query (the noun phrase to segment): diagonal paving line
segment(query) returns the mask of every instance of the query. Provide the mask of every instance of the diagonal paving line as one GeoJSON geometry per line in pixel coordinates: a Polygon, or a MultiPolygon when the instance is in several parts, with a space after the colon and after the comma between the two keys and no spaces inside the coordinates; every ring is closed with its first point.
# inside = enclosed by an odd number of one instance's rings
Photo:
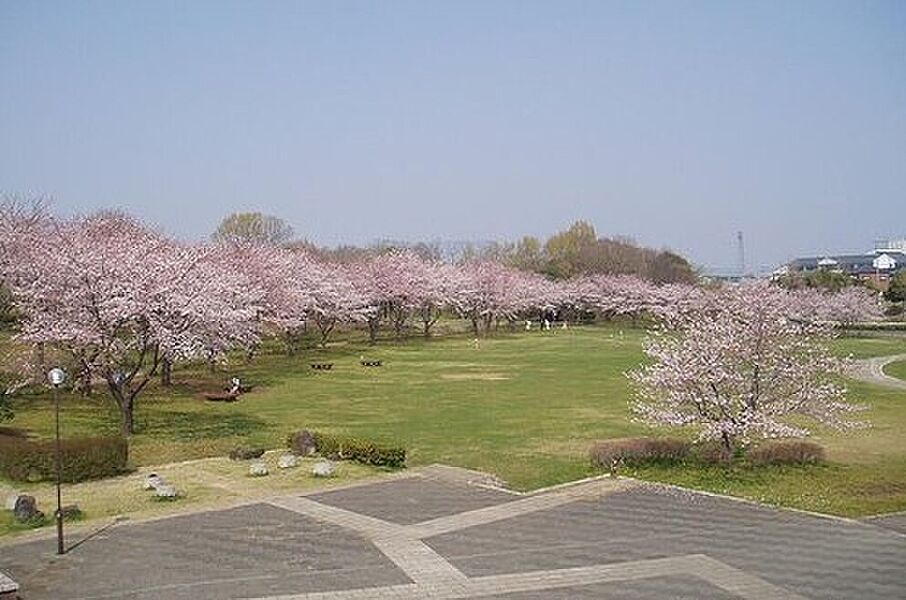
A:
{"type": "Polygon", "coordinates": [[[414,582],[420,584],[441,585],[454,589],[460,584],[466,581],[466,577],[448,561],[435,552],[423,542],[407,534],[407,528],[372,517],[321,503],[303,497],[289,497],[271,500],[272,505],[355,531],[370,540],[374,545],[379,550],[414,582]]]}
{"type": "Polygon", "coordinates": [[[267,500],[268,504],[307,516],[319,521],[329,523],[358,532],[370,539],[382,537],[392,537],[400,534],[401,526],[376,518],[325,504],[303,497],[284,497],[267,500]]]}
{"type": "Polygon", "coordinates": [[[415,540],[403,535],[373,539],[372,543],[389,559],[402,570],[416,583],[423,584],[430,584],[435,583],[455,586],[467,581],[466,576],[440,555],[420,540],[415,540]]]}
{"type": "Polygon", "coordinates": [[[804,598],[785,589],[770,583],[765,580],[730,566],[725,563],[703,554],[687,556],[691,564],[689,569],[697,576],[720,588],[746,599],[773,600],[804,600],[804,598]]]}
{"type": "Polygon", "coordinates": [[[350,590],[275,596],[255,600],[369,600],[375,598],[398,600],[461,600],[503,594],[560,589],[678,575],[696,576],[745,600],[805,600],[801,597],[704,555],[686,555],[675,557],[634,561],[592,566],[487,576],[468,579],[455,586],[439,582],[427,584],[412,584],[350,590]]]}
{"type": "Polygon", "coordinates": [[[423,539],[472,527],[487,524],[553,508],[582,499],[602,496],[625,488],[627,483],[608,479],[594,481],[516,500],[419,523],[408,527],[411,534],[416,538],[423,539]]]}

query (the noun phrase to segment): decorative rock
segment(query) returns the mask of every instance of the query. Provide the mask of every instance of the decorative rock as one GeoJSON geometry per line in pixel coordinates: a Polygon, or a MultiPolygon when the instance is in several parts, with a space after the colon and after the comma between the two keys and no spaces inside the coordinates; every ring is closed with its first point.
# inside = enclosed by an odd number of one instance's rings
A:
{"type": "Polygon", "coordinates": [[[312,474],[317,477],[329,477],[334,475],[336,468],[334,464],[327,460],[319,460],[313,467],[312,474]]]}
{"type": "Polygon", "coordinates": [[[279,457],[278,462],[278,468],[285,469],[297,467],[299,463],[299,459],[296,455],[292,454],[284,454],[279,457]]]}
{"type": "Polygon", "coordinates": [[[309,430],[303,430],[294,434],[292,439],[291,448],[295,454],[302,456],[308,456],[315,453],[316,449],[316,444],[314,436],[309,430]]]}
{"type": "Polygon", "coordinates": [[[160,486],[165,484],[164,480],[159,476],[155,473],[150,473],[146,478],[142,486],[144,490],[148,491],[156,489],[160,486]]]}
{"type": "Polygon", "coordinates": [[[257,477],[269,475],[269,471],[265,463],[261,462],[255,462],[250,465],[249,470],[249,475],[257,477]]]}
{"type": "Polygon", "coordinates": [[[160,498],[169,499],[178,497],[178,493],[176,489],[172,486],[167,484],[162,483],[155,488],[155,493],[156,497],[160,498]]]}
{"type": "Polygon", "coordinates": [[[36,499],[32,496],[26,495],[20,495],[17,499],[13,510],[14,516],[16,520],[23,523],[36,519],[40,519],[45,516],[41,511],[37,509],[36,499]]]}
{"type": "Polygon", "coordinates": [[[14,600],[19,597],[17,593],[19,589],[19,585],[2,572],[0,572],[0,599],[9,600],[14,600]]]}

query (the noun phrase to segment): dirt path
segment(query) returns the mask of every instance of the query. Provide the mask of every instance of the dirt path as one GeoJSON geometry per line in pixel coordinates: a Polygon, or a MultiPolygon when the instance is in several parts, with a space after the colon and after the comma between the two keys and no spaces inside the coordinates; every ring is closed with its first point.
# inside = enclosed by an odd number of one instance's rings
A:
{"type": "Polygon", "coordinates": [[[898,354],[854,361],[854,365],[850,375],[859,380],[887,387],[906,390],[906,381],[887,375],[882,368],[891,363],[902,360],[906,360],[906,354],[898,354]]]}

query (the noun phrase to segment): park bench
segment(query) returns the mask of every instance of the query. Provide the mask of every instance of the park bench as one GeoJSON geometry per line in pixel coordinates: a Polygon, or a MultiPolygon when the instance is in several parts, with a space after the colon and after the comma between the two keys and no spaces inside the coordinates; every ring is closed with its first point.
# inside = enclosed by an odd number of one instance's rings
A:
{"type": "Polygon", "coordinates": [[[331,370],[333,366],[333,363],[311,363],[311,368],[315,370],[331,370]]]}
{"type": "Polygon", "coordinates": [[[360,364],[365,367],[381,367],[382,365],[382,361],[380,360],[362,360],[361,359],[360,364]]]}

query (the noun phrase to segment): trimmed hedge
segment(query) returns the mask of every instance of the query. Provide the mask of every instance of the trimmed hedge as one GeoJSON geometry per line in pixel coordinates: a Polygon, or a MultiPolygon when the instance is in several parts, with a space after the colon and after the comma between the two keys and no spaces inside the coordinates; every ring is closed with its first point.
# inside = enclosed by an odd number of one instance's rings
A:
{"type": "Polygon", "coordinates": [[[738,446],[734,447],[732,451],[728,451],[726,447],[719,441],[713,440],[708,440],[697,444],[694,449],[693,453],[700,463],[713,466],[716,465],[727,466],[731,464],[734,459],[741,455],[741,450],[738,446]]]}
{"type": "Polygon", "coordinates": [[[797,465],[808,464],[819,464],[825,460],[825,452],[823,447],[814,442],[799,440],[779,440],[765,442],[749,450],[746,454],[747,461],[755,465],[770,465],[793,464],[797,465]]]}
{"type": "MultiPolygon", "coordinates": [[[[128,443],[124,437],[88,437],[61,440],[61,457],[62,461],[61,476],[62,481],[72,483],[117,475],[127,471],[128,453],[128,443]]],[[[55,442],[51,440],[34,441],[26,439],[0,436],[0,474],[13,481],[53,481],[55,477],[55,442]]]]}
{"type": "Polygon", "coordinates": [[[691,446],[689,442],[674,438],[643,438],[624,438],[600,441],[594,444],[589,453],[591,461],[595,466],[611,469],[620,464],[639,464],[647,462],[676,462],[688,458],[691,446]]]}
{"type": "MultiPolygon", "coordinates": [[[[332,459],[350,460],[370,465],[396,468],[405,467],[407,449],[400,446],[384,444],[370,440],[335,435],[316,432],[312,432],[316,451],[322,456],[332,459]]],[[[299,438],[297,432],[289,436],[288,445],[292,450],[296,450],[294,442],[299,438]]]]}

